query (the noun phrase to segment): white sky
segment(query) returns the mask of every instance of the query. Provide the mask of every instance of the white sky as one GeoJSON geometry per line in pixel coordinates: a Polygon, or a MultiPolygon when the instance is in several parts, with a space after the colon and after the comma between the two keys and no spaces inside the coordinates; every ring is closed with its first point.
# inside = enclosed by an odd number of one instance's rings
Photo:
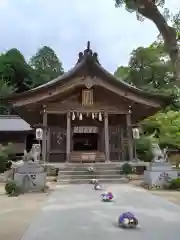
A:
{"type": "MultiPolygon", "coordinates": [[[[101,63],[109,71],[114,72],[118,65],[127,65],[131,51],[139,46],[147,46],[155,40],[158,33],[154,24],[147,20],[143,22],[138,22],[135,15],[127,12],[124,8],[115,9],[114,4],[114,0],[68,0],[64,1],[60,0],[0,0],[0,18],[1,28],[0,51],[2,52],[12,48],[18,48],[24,55],[27,59],[31,56],[35,54],[38,48],[45,45],[52,47],[61,60],[66,71],[74,65],[77,60],[78,52],[85,49],[87,41],[90,40],[93,51],[98,52],[101,63]]],[[[166,0],[166,4],[174,13],[180,6],[180,0],[166,0]]]]}

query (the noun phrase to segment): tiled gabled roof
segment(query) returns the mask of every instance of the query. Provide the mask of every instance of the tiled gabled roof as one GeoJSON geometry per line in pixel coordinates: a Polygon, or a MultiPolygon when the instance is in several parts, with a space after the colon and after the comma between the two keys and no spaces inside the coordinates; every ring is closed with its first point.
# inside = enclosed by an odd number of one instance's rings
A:
{"type": "MultiPolygon", "coordinates": [[[[94,74],[91,72],[96,72],[97,74],[102,76],[102,78],[104,78],[110,83],[116,85],[118,89],[119,88],[129,91],[143,97],[149,98],[155,100],[159,100],[164,101],[168,104],[172,101],[172,97],[165,96],[161,94],[148,93],[148,92],[142,90],[130,85],[122,80],[122,79],[116,77],[105,69],[106,68],[103,68],[98,59],[98,54],[90,49],[90,42],[88,42],[87,47],[84,51],[79,53],[79,57],[77,62],[75,66],[67,72],[60,76],[44,84],[25,92],[11,95],[7,97],[7,101],[18,99],[22,97],[28,96],[32,96],[32,94],[41,91],[43,91],[54,86],[60,86],[64,84],[69,80],[70,80],[80,71],[84,68],[88,70],[87,71],[89,75],[94,74]]],[[[91,77],[95,77],[97,76],[93,76],[91,77]]]]}
{"type": "Polygon", "coordinates": [[[29,124],[22,119],[18,116],[14,115],[0,115],[0,132],[13,132],[17,131],[15,132],[24,131],[31,131],[32,129],[29,124]]]}

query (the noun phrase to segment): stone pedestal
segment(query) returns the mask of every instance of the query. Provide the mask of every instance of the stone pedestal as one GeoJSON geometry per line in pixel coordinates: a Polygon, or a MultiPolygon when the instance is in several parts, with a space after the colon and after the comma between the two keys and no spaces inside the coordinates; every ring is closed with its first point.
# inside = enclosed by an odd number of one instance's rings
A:
{"type": "Polygon", "coordinates": [[[172,166],[168,163],[153,163],[148,167],[146,171],[144,171],[144,183],[150,186],[152,186],[154,185],[162,187],[168,183],[166,182],[172,179],[176,179],[178,176],[178,175],[177,171],[172,169],[172,166]]]}
{"type": "Polygon", "coordinates": [[[28,163],[24,163],[22,166],[15,169],[14,179],[20,187],[21,188],[22,188],[24,192],[35,191],[42,191],[46,186],[46,173],[41,165],[33,162],[26,162],[28,163]]]}

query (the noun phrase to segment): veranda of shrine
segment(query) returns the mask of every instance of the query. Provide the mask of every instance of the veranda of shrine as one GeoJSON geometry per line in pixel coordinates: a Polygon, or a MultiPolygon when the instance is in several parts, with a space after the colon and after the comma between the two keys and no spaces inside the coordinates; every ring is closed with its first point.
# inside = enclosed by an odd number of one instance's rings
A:
{"type": "Polygon", "coordinates": [[[169,99],[163,96],[150,94],[127,84],[113,75],[103,68],[98,59],[98,55],[92,51],[89,42],[84,52],[80,52],[78,60],[75,66],[69,71],[63,75],[45,84],[31,90],[18,94],[14,94],[5,100],[11,105],[21,118],[22,118],[34,128],[43,128],[42,151],[42,160],[46,163],[83,162],[113,162],[132,161],[136,159],[136,155],[132,131],[132,128],[145,118],[155,113],[168,104],[169,99]]]}

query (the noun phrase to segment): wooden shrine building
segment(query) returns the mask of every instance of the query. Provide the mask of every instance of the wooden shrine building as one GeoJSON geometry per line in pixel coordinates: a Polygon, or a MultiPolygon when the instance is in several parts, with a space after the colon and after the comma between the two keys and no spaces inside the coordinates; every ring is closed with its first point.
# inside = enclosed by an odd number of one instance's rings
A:
{"type": "Polygon", "coordinates": [[[134,159],[134,151],[132,131],[132,127],[145,118],[153,114],[163,107],[168,104],[168,98],[163,96],[156,95],[148,93],[127,84],[114,76],[102,67],[98,59],[97,53],[93,53],[88,42],[87,50],[79,53],[79,58],[74,68],[63,75],[45,84],[28,91],[8,97],[7,101],[22,118],[33,127],[42,127],[44,131],[42,143],[42,155],[44,161],[54,163],[80,161],[122,161],[134,159]]]}

